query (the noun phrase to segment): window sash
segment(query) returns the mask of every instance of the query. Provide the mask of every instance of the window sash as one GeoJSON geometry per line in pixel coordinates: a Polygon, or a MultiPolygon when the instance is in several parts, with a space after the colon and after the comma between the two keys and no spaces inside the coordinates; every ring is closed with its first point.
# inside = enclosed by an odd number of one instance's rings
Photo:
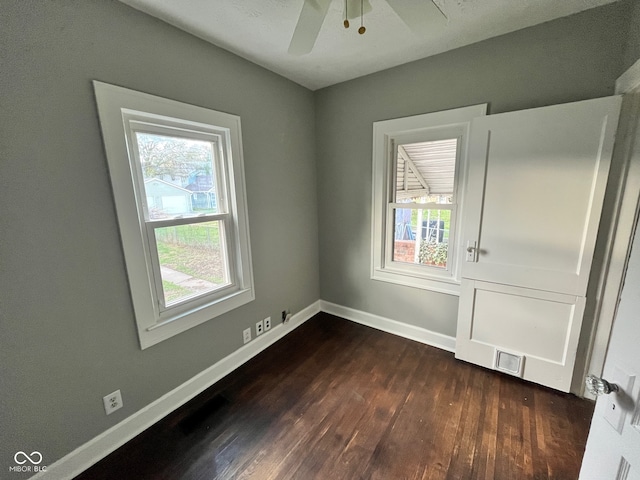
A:
{"type": "Polygon", "coordinates": [[[462,177],[461,170],[462,147],[463,135],[458,128],[437,128],[429,132],[425,132],[395,135],[389,138],[391,150],[386,160],[388,164],[387,193],[387,210],[385,220],[385,242],[382,268],[410,275],[449,279],[453,277],[455,264],[456,234],[457,218],[456,214],[459,183],[462,177]],[[416,202],[400,203],[396,201],[398,153],[400,146],[448,139],[456,139],[456,157],[454,167],[454,186],[452,194],[452,204],[442,204],[431,202],[416,202]],[[411,264],[394,260],[395,209],[428,210],[444,210],[451,211],[450,227],[448,241],[447,262],[445,268],[423,264],[411,264]]]}
{"type": "MultiPolygon", "coordinates": [[[[155,231],[159,228],[164,228],[174,226],[193,225],[201,222],[170,224],[160,226],[154,222],[147,222],[145,226],[145,241],[149,246],[149,255],[148,260],[152,267],[153,277],[153,285],[152,294],[154,298],[154,302],[158,307],[158,315],[160,319],[172,317],[173,312],[180,312],[183,306],[188,304],[195,306],[207,304],[228,294],[230,290],[238,290],[238,275],[229,258],[233,258],[233,249],[228,248],[230,244],[228,223],[232,220],[226,213],[219,221],[221,262],[223,262],[223,270],[227,276],[227,283],[216,289],[188,296],[181,300],[167,304],[165,298],[159,253],[157,246],[157,237],[155,231]]],[[[212,219],[206,219],[207,223],[212,219]]]]}
{"type": "Polygon", "coordinates": [[[130,111],[123,115],[133,183],[147,262],[151,268],[151,292],[155,314],[158,320],[155,325],[162,325],[195,310],[206,306],[232,293],[240,290],[238,268],[236,263],[234,248],[228,248],[236,242],[233,232],[233,212],[229,210],[228,194],[230,183],[225,152],[228,145],[225,136],[208,126],[192,125],[192,128],[185,128],[175,121],[171,122],[162,119],[163,125],[152,122],[139,113],[130,111]],[[173,218],[161,219],[150,219],[137,135],[137,133],[153,134],[190,140],[197,140],[210,142],[214,151],[212,162],[215,181],[217,213],[203,213],[191,216],[179,215],[173,218]],[[222,229],[220,252],[229,283],[215,290],[192,295],[174,303],[166,302],[162,280],[160,260],[155,232],[156,228],[197,224],[219,220],[222,229]]]}
{"type": "MultiPolygon", "coordinates": [[[[137,133],[153,134],[162,136],[210,142],[214,153],[212,163],[215,181],[216,203],[218,213],[229,213],[228,193],[230,189],[226,152],[229,146],[227,142],[226,136],[210,127],[206,130],[187,129],[178,127],[161,125],[140,120],[141,116],[130,112],[124,117],[129,155],[134,161],[130,167],[134,178],[134,188],[136,192],[136,198],[141,217],[148,221],[158,221],[149,217],[149,210],[144,183],[145,182],[137,137],[137,133]]],[[[217,213],[203,213],[204,216],[213,216],[217,213]]]]}
{"type": "Polygon", "coordinates": [[[386,227],[384,247],[384,268],[393,271],[419,277],[426,276],[430,276],[451,277],[454,270],[456,257],[455,253],[457,233],[455,226],[457,222],[457,205],[445,205],[449,208],[424,208],[422,204],[415,204],[417,207],[404,207],[412,204],[390,204],[387,210],[386,217],[386,227]],[[448,240],[447,263],[445,268],[441,267],[424,264],[412,264],[394,260],[395,222],[395,210],[398,208],[405,208],[413,210],[443,210],[451,212],[450,225],[448,240]]]}

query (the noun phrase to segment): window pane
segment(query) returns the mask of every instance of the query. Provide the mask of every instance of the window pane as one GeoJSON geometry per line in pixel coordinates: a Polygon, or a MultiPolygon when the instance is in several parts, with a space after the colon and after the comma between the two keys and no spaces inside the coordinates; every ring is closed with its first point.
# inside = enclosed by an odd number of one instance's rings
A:
{"type": "Polygon", "coordinates": [[[453,202],[453,198],[455,178],[455,168],[457,153],[457,138],[442,140],[398,145],[395,169],[396,177],[395,202],[434,203],[444,204],[453,202]]]}
{"type": "Polygon", "coordinates": [[[443,268],[447,268],[449,237],[451,222],[451,210],[397,208],[394,213],[393,261],[407,263],[426,265],[443,268]]]}
{"type": "Polygon", "coordinates": [[[159,228],[154,229],[160,265],[165,305],[171,305],[193,296],[214,291],[229,284],[229,276],[225,254],[222,248],[222,222],[218,221],[159,228]]]}
{"type": "Polygon", "coordinates": [[[214,162],[215,154],[213,142],[173,137],[148,133],[136,132],[136,137],[143,176],[149,219],[163,219],[181,216],[193,216],[205,213],[218,213],[214,162]]]}

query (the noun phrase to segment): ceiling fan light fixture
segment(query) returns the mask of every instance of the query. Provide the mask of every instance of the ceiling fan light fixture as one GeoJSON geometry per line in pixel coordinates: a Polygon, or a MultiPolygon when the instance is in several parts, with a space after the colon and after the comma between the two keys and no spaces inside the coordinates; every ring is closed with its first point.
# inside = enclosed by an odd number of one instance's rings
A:
{"type": "MultiPolygon", "coordinates": [[[[312,51],[323,23],[334,0],[302,0],[302,9],[287,51],[292,55],[305,55],[312,51]]],[[[384,0],[396,14],[412,31],[421,34],[434,16],[447,18],[441,8],[436,2],[441,0],[384,0]]],[[[344,12],[343,25],[345,29],[350,28],[350,21],[360,16],[360,26],[357,30],[362,36],[367,30],[364,24],[364,14],[372,11],[371,0],[342,0],[344,4],[344,12]]]]}

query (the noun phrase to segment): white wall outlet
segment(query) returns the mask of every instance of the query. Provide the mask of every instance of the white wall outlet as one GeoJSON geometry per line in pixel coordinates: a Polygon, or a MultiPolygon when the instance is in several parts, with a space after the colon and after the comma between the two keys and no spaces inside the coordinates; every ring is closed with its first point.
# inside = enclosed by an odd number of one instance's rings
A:
{"type": "Polygon", "coordinates": [[[248,328],[244,330],[243,331],[243,340],[244,344],[249,343],[247,342],[251,341],[251,330],[252,329],[248,328]]]}
{"type": "Polygon", "coordinates": [[[119,409],[123,406],[122,398],[120,390],[116,390],[110,394],[103,397],[103,401],[106,414],[108,415],[119,409]]]}
{"type": "Polygon", "coordinates": [[[262,320],[256,323],[256,336],[257,336],[261,335],[264,331],[264,325],[262,320]]]}
{"type": "Polygon", "coordinates": [[[271,328],[271,317],[268,317],[263,320],[264,328],[265,331],[269,331],[271,328]]]}

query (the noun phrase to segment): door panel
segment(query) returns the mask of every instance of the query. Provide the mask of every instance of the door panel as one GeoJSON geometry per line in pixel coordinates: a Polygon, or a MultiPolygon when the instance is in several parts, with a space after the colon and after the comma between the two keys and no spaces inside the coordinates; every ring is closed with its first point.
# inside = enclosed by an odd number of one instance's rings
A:
{"type": "Polygon", "coordinates": [[[462,265],[462,277],[584,296],[586,291],[618,117],[620,100],[617,96],[600,99],[484,117],[473,120],[471,133],[468,202],[471,206],[465,221],[467,240],[477,244],[478,250],[474,261],[462,265]]]}
{"type": "Polygon", "coordinates": [[[458,339],[456,347],[456,358],[460,349],[475,363],[484,367],[501,370],[562,391],[569,391],[581,321],[585,304],[584,297],[528,289],[517,287],[463,279],[459,312],[458,339]],[[519,372],[502,369],[496,362],[499,350],[522,359],[523,367],[519,372]]]}
{"type": "Polygon", "coordinates": [[[456,358],[516,375],[528,380],[564,391],[570,389],[590,272],[621,102],[620,96],[585,101],[477,118],[472,121],[469,150],[469,169],[463,239],[471,248],[462,267],[462,280],[456,344],[456,358]]]}

